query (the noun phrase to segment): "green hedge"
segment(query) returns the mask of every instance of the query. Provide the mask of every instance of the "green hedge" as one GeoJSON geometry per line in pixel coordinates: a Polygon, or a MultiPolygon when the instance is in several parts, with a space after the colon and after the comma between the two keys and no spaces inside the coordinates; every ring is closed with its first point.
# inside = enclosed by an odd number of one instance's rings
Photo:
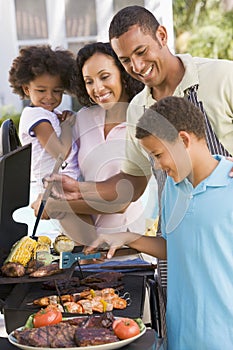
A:
{"type": "Polygon", "coordinates": [[[0,127],[2,123],[2,122],[8,119],[11,119],[14,123],[18,131],[20,116],[20,114],[11,114],[13,115],[9,114],[9,115],[7,114],[3,116],[0,119],[0,127]]]}

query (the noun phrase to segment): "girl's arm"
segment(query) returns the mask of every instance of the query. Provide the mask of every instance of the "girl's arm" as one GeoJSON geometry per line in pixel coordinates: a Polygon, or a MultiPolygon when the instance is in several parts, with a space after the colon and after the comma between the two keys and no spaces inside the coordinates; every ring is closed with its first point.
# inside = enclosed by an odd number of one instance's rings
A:
{"type": "Polygon", "coordinates": [[[43,122],[35,126],[34,130],[35,134],[41,145],[52,157],[56,159],[60,153],[65,160],[69,154],[71,148],[72,142],[72,128],[75,118],[74,113],[66,111],[66,119],[60,124],[61,128],[61,134],[58,138],[51,124],[47,122],[43,122]]]}

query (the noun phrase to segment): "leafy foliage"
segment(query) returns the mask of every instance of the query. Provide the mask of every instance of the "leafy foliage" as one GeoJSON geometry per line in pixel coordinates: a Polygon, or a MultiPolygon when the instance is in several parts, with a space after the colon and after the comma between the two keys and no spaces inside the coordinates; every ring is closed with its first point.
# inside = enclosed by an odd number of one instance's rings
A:
{"type": "Polygon", "coordinates": [[[215,58],[233,59],[233,7],[232,0],[225,1],[215,0],[175,0],[173,3],[174,25],[176,40],[175,44],[177,53],[181,53],[188,52],[194,56],[208,57],[215,58]]]}

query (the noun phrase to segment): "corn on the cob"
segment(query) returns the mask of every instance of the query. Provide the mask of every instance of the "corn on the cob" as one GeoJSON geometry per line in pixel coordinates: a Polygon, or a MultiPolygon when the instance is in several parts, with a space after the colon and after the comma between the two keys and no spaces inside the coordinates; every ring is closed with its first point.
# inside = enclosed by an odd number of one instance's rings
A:
{"type": "Polygon", "coordinates": [[[25,236],[22,238],[13,245],[9,255],[5,261],[4,263],[10,262],[14,262],[22,264],[24,266],[28,265],[27,264],[31,259],[34,255],[34,251],[37,245],[37,242],[28,236],[25,236]]]}
{"type": "Polygon", "coordinates": [[[51,239],[49,237],[45,236],[38,236],[38,238],[37,242],[40,244],[48,244],[50,247],[52,242],[51,239]]]}

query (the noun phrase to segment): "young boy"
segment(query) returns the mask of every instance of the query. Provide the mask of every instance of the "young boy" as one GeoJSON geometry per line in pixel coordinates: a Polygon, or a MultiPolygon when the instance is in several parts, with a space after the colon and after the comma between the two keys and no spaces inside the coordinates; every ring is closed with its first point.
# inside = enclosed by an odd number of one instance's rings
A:
{"type": "Polygon", "coordinates": [[[139,236],[133,233],[122,233],[109,237],[101,235],[94,246],[106,242],[110,245],[109,258],[113,254],[116,248],[124,244],[162,259],[167,258],[168,266],[167,314],[168,350],[206,350],[221,349],[228,350],[232,349],[233,339],[233,281],[232,277],[233,267],[233,256],[232,252],[233,242],[233,207],[232,203],[233,193],[233,180],[228,176],[233,163],[224,157],[211,155],[206,144],[204,122],[202,113],[193,105],[185,99],[177,97],[166,97],[149,108],[138,121],[136,135],[146,152],[154,158],[155,165],[160,167],[168,174],[162,197],[162,237],[139,236]]]}

